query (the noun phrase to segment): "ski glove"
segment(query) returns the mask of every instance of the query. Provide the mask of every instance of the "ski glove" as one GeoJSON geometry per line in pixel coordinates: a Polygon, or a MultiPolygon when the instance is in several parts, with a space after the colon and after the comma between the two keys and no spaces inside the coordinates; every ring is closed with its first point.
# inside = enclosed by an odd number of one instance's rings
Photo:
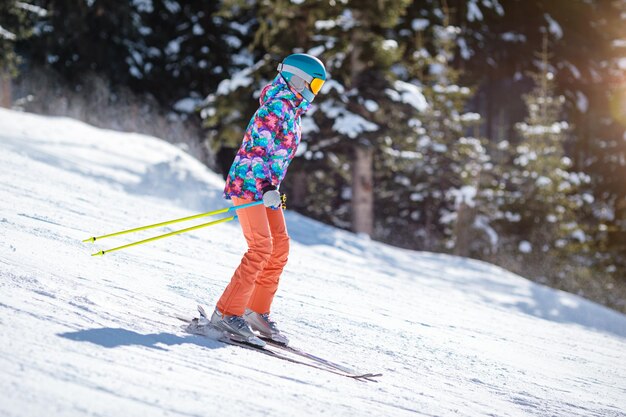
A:
{"type": "Polygon", "coordinates": [[[269,208],[276,209],[280,208],[282,204],[281,196],[278,190],[273,186],[268,186],[263,189],[263,195],[262,199],[265,206],[269,208]]]}

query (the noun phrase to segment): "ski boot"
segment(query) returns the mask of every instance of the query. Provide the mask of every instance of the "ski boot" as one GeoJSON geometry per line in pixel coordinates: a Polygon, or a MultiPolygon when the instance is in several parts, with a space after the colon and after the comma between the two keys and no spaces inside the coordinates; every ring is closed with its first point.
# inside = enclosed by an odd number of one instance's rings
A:
{"type": "Polygon", "coordinates": [[[233,340],[250,344],[259,347],[263,347],[267,344],[254,334],[247,323],[242,316],[225,316],[216,308],[211,316],[210,323],[214,327],[227,333],[229,337],[233,340]]]}
{"type": "Polygon", "coordinates": [[[261,337],[269,339],[279,344],[288,345],[289,341],[287,337],[282,334],[274,321],[269,318],[269,313],[260,314],[250,310],[246,309],[244,316],[245,321],[249,324],[252,329],[260,333],[261,337]]]}

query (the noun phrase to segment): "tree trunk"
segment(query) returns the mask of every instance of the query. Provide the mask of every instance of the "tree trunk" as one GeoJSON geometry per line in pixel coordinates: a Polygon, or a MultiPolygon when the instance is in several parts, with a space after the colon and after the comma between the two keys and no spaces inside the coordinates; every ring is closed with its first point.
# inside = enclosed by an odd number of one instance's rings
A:
{"type": "Polygon", "coordinates": [[[292,182],[292,188],[291,195],[288,196],[287,205],[288,208],[291,207],[297,210],[303,210],[306,206],[306,196],[308,195],[307,182],[308,182],[307,173],[304,171],[297,171],[292,174],[291,178],[292,182]]]}
{"type": "Polygon", "coordinates": [[[454,231],[455,239],[454,254],[459,256],[466,257],[470,256],[470,248],[472,236],[471,233],[472,227],[474,220],[474,209],[466,204],[465,202],[462,202],[457,211],[457,218],[454,231]]]}
{"type": "MultiPolygon", "coordinates": [[[[364,233],[371,236],[373,232],[373,208],[374,204],[373,193],[373,152],[372,148],[355,142],[353,146],[354,152],[354,158],[352,168],[352,230],[357,233],[364,233]]],[[[364,32],[368,28],[360,26],[358,26],[353,29],[351,36],[352,44],[350,54],[350,74],[349,87],[358,89],[362,74],[367,68],[362,56],[365,36],[364,32]]],[[[354,19],[359,22],[363,22],[360,11],[354,10],[354,19]]],[[[358,113],[358,109],[352,109],[354,112],[358,113]]]]}
{"type": "Polygon", "coordinates": [[[371,236],[373,232],[373,201],[373,152],[371,148],[367,148],[360,146],[355,146],[355,156],[353,164],[352,193],[352,228],[355,233],[364,233],[371,236]]]}
{"type": "Polygon", "coordinates": [[[488,73],[487,85],[485,97],[486,97],[486,137],[493,141],[494,109],[494,105],[495,95],[494,93],[495,85],[493,70],[489,68],[488,73]]]}
{"type": "Polygon", "coordinates": [[[0,73],[0,107],[11,108],[12,104],[12,91],[11,78],[9,74],[5,73],[0,73]]]}

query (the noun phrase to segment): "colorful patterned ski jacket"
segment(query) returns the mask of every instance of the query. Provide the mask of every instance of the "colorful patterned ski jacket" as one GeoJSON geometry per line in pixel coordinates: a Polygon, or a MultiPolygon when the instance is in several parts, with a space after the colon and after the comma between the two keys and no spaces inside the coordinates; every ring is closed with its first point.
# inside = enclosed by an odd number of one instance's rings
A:
{"type": "Polygon", "coordinates": [[[301,117],[308,109],[310,103],[303,99],[301,95],[291,90],[279,73],[273,81],[262,90],[260,97],[260,107],[253,116],[247,128],[240,148],[229,171],[224,192],[224,198],[237,197],[257,201],[262,199],[262,191],[264,187],[272,185],[278,188],[284,177],[288,167],[295,154],[296,150],[301,138],[301,117]]]}

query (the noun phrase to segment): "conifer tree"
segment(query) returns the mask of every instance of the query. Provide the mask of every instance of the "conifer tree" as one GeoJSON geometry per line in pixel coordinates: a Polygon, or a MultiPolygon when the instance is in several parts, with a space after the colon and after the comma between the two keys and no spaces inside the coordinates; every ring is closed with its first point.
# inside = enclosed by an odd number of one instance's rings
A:
{"type": "Polygon", "coordinates": [[[433,25],[425,10],[411,17],[400,33],[411,33],[413,41],[404,61],[409,69],[406,73],[413,74],[412,81],[421,87],[426,102],[422,110],[411,122],[415,132],[403,143],[404,154],[399,154],[397,182],[399,198],[397,203],[401,211],[396,222],[403,222],[403,234],[411,233],[403,239],[410,240],[421,249],[452,251],[462,255],[469,255],[474,245],[475,221],[482,208],[475,205],[482,192],[480,184],[481,172],[489,166],[483,140],[478,137],[476,128],[480,122],[480,114],[466,111],[467,103],[472,94],[472,89],[460,85],[461,72],[452,66],[457,49],[456,40],[460,29],[450,24],[450,13],[446,1],[442,1],[439,17],[433,25]]]}
{"type": "Polygon", "coordinates": [[[72,84],[79,86],[84,80],[86,75],[97,75],[112,86],[127,86],[136,87],[133,83],[137,73],[130,58],[132,46],[140,42],[141,30],[139,11],[151,6],[151,2],[109,2],[101,0],[85,1],[53,0],[39,0],[40,4],[48,11],[46,17],[42,19],[36,35],[23,45],[32,63],[54,71],[72,84]]]}
{"type": "Polygon", "coordinates": [[[590,178],[584,174],[571,171],[573,161],[565,155],[564,147],[570,127],[562,118],[565,98],[556,93],[554,75],[549,64],[547,33],[543,41],[543,49],[539,57],[542,63],[541,71],[530,74],[536,87],[524,97],[528,111],[526,121],[516,124],[520,142],[512,148],[512,163],[502,174],[506,190],[503,201],[502,214],[500,221],[501,233],[505,238],[501,245],[506,254],[516,260],[517,264],[511,266],[519,272],[563,288],[568,284],[564,282],[559,283],[559,278],[570,278],[568,274],[576,269],[581,270],[590,263],[583,256],[589,240],[585,225],[580,219],[593,200],[590,194],[583,192],[590,178]]]}
{"type": "Polygon", "coordinates": [[[337,186],[342,192],[334,198],[334,203],[340,207],[352,230],[372,235],[375,227],[375,200],[385,192],[376,184],[375,158],[386,154],[385,150],[394,139],[393,128],[403,126],[407,130],[402,94],[410,92],[402,90],[392,69],[400,57],[403,46],[390,36],[391,30],[406,12],[409,2],[404,0],[395,0],[376,3],[351,2],[329,9],[324,20],[317,22],[319,39],[324,41],[324,53],[331,66],[332,81],[315,117],[322,139],[311,145],[326,153],[329,164],[333,169],[324,173],[320,171],[320,176],[332,175],[339,180],[337,186]]]}
{"type": "Polygon", "coordinates": [[[32,33],[33,27],[37,19],[45,15],[46,11],[39,7],[24,1],[12,0],[6,0],[0,3],[0,90],[2,98],[1,106],[10,107],[11,103],[11,78],[16,76],[18,65],[20,61],[15,49],[16,42],[28,38],[32,33]]]}
{"type": "Polygon", "coordinates": [[[190,2],[167,0],[152,0],[149,7],[138,9],[133,23],[138,29],[139,35],[135,42],[128,42],[129,53],[127,58],[134,78],[134,82],[141,90],[154,92],[161,101],[168,103],[185,98],[198,102],[209,92],[215,89],[218,83],[227,76],[231,62],[231,56],[240,42],[234,35],[232,25],[223,17],[218,15],[221,2],[190,2]]]}
{"type": "Polygon", "coordinates": [[[40,0],[50,12],[42,22],[42,30],[25,45],[32,61],[54,69],[65,78],[76,84],[87,74],[94,72],[109,82],[112,88],[129,87],[140,93],[148,92],[163,104],[170,105],[181,98],[194,97],[199,101],[206,91],[212,90],[227,73],[230,65],[229,28],[225,27],[224,19],[214,16],[221,2],[200,3],[171,0],[159,0],[115,3],[97,0],[84,2],[75,2],[64,0],[40,0]]]}
{"type": "MultiPolygon", "coordinates": [[[[275,65],[285,56],[294,52],[307,52],[320,57],[326,64],[331,79],[327,82],[304,123],[304,138],[300,163],[293,164],[284,186],[302,195],[294,202],[308,214],[339,226],[371,233],[373,225],[374,167],[373,155],[378,155],[390,139],[388,126],[403,126],[406,132],[406,123],[394,122],[398,114],[406,117],[405,111],[395,111],[407,105],[401,101],[411,94],[407,89],[397,92],[392,67],[398,60],[402,46],[387,36],[407,7],[408,0],[385,1],[374,4],[354,2],[328,4],[306,1],[297,4],[283,0],[272,4],[261,2],[254,5],[255,41],[245,54],[254,57],[249,64],[232,78],[223,82],[222,89],[208,99],[209,105],[205,111],[208,126],[213,128],[213,140],[239,142],[242,132],[226,133],[234,123],[244,128],[256,102],[247,113],[241,112],[242,104],[251,102],[242,98],[257,90],[275,74],[275,65]],[[358,212],[350,209],[356,207],[354,185],[359,186],[365,200],[358,212]],[[305,172],[308,176],[305,187],[290,185],[291,180],[300,185],[305,172]],[[230,115],[227,125],[219,125],[230,115]],[[257,67],[252,68],[252,62],[258,63],[257,67]]],[[[233,2],[242,8],[241,2],[233,2]]]]}

